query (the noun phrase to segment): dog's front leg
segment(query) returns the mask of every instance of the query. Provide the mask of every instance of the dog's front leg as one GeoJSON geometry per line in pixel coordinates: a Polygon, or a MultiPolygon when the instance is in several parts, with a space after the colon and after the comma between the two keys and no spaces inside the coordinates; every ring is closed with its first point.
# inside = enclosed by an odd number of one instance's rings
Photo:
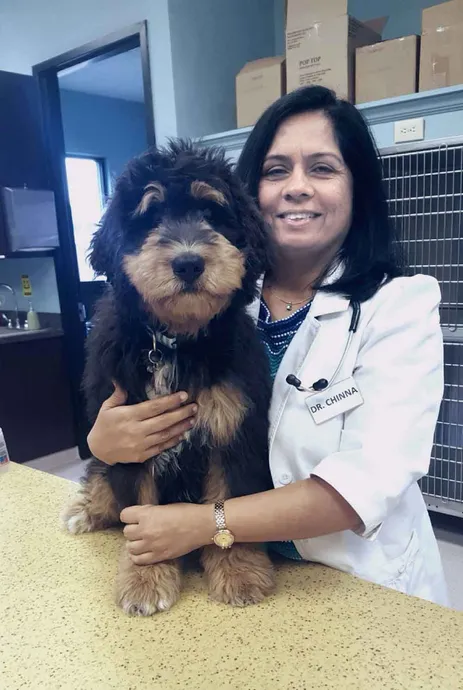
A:
{"type": "Polygon", "coordinates": [[[61,520],[63,527],[73,534],[78,534],[100,530],[119,524],[119,512],[116,499],[105,472],[101,468],[102,463],[96,460],[92,460],[87,474],[80,489],[64,509],[61,515],[61,520]]]}
{"type": "MultiPolygon", "coordinates": [[[[179,598],[181,586],[181,570],[179,561],[169,561],[151,565],[139,566],[134,564],[130,558],[126,545],[124,545],[120,559],[118,573],[116,579],[116,601],[126,614],[148,616],[160,611],[165,611],[171,608],[179,598]]],[[[154,479],[148,471],[141,481],[138,496],[138,503],[142,505],[158,503],[154,479]]]]}
{"type": "MultiPolygon", "coordinates": [[[[274,590],[274,573],[272,564],[266,552],[259,545],[235,543],[230,549],[223,550],[214,544],[205,547],[202,552],[201,562],[207,576],[210,596],[213,600],[241,607],[260,602],[274,590]]],[[[210,468],[206,482],[204,502],[209,503],[228,498],[229,494],[221,468],[219,455],[217,451],[212,457],[210,468]]]]}
{"type": "Polygon", "coordinates": [[[126,614],[148,616],[160,611],[165,611],[171,608],[179,598],[181,586],[181,571],[178,561],[165,562],[152,565],[138,566],[132,562],[126,547],[124,546],[121,555],[116,583],[116,601],[126,614]]]}

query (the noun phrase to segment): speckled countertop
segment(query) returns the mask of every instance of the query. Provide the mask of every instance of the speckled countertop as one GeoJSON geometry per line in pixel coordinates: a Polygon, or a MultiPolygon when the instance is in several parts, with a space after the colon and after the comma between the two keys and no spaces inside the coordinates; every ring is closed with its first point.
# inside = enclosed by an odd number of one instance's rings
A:
{"type": "Polygon", "coordinates": [[[193,572],[187,577],[182,599],[171,611],[148,618],[128,618],[112,602],[112,585],[122,536],[117,531],[73,537],[59,530],[58,515],[66,498],[77,489],[75,484],[35,470],[13,464],[6,473],[0,473],[0,689],[5,690],[165,690],[178,689],[303,690],[307,689],[368,690],[463,689],[463,614],[393,592],[324,567],[306,564],[279,565],[277,593],[260,606],[236,610],[209,601],[201,574],[193,572]]]}
{"type": "Polygon", "coordinates": [[[14,329],[0,328],[0,345],[4,345],[22,342],[59,337],[63,335],[62,329],[56,328],[43,328],[36,330],[14,329]]]}

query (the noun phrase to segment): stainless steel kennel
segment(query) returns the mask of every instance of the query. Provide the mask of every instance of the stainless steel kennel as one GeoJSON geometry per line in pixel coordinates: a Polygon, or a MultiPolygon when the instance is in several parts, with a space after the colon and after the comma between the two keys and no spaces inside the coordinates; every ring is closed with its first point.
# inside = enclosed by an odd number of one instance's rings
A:
{"type": "Polygon", "coordinates": [[[463,517],[463,284],[463,240],[462,236],[463,196],[463,137],[445,141],[427,142],[416,145],[404,145],[382,150],[381,154],[391,216],[396,225],[405,250],[405,258],[411,273],[424,273],[434,276],[439,282],[442,290],[441,321],[444,339],[445,390],[436,431],[429,473],[420,483],[427,505],[431,509],[463,517]]]}

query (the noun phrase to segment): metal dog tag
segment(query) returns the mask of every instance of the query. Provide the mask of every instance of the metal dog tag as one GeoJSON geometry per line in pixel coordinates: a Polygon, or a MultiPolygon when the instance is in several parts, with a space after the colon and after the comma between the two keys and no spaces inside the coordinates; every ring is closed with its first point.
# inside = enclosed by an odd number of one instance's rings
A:
{"type": "Polygon", "coordinates": [[[162,355],[158,352],[154,350],[150,350],[148,353],[148,361],[147,370],[149,373],[153,373],[161,367],[162,361],[162,355]]]}
{"type": "Polygon", "coordinates": [[[320,424],[338,415],[354,409],[363,404],[363,399],[358,387],[353,377],[349,377],[328,388],[322,392],[308,397],[304,400],[315,423],[320,424]]]}
{"type": "Polygon", "coordinates": [[[148,361],[147,370],[149,373],[153,373],[160,368],[163,358],[162,354],[157,348],[156,338],[153,333],[152,337],[153,347],[148,353],[148,361]]]}

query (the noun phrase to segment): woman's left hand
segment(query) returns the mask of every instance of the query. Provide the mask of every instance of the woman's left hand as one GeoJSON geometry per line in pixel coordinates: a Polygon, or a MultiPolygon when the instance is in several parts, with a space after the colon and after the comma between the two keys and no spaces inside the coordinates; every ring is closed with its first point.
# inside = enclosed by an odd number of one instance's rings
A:
{"type": "Polygon", "coordinates": [[[211,542],[213,536],[216,530],[212,505],[200,505],[184,503],[159,506],[149,505],[127,507],[121,512],[120,519],[126,525],[123,531],[131,560],[137,565],[148,565],[180,557],[211,542]]]}

